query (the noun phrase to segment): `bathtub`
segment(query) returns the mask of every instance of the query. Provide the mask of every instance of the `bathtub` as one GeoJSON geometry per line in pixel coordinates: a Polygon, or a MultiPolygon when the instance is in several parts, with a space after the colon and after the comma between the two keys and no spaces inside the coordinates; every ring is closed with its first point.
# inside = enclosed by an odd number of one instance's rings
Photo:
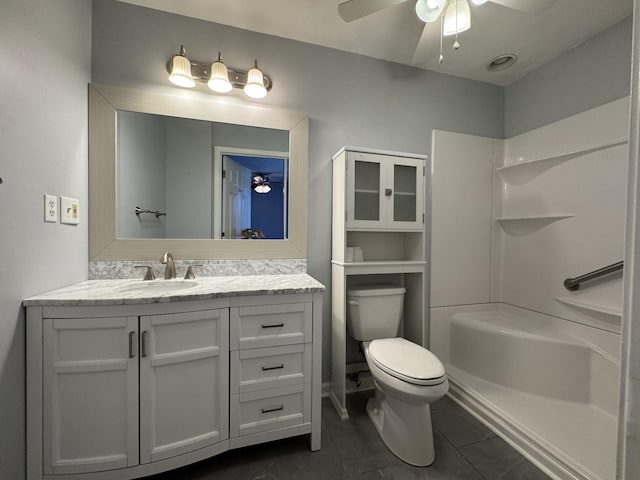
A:
{"type": "Polygon", "coordinates": [[[615,480],[619,370],[619,335],[503,304],[486,304],[481,306],[431,308],[431,350],[443,361],[451,385],[450,396],[496,432],[553,478],[564,480],[615,480]]]}

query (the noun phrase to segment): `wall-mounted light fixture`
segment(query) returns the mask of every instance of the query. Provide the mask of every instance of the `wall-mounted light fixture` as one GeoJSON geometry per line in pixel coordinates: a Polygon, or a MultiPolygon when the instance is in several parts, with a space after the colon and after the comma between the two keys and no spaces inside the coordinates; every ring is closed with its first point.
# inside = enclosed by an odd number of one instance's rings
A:
{"type": "Polygon", "coordinates": [[[262,174],[254,174],[252,182],[252,188],[258,193],[263,194],[270,193],[271,189],[270,183],[267,176],[262,174]]]}
{"type": "Polygon", "coordinates": [[[220,52],[217,60],[212,63],[206,63],[187,59],[185,48],[181,44],[180,53],[172,58],[167,64],[167,70],[169,74],[169,81],[178,86],[192,89],[198,83],[207,85],[213,91],[217,93],[225,93],[230,91],[234,88],[242,89],[247,96],[258,99],[265,97],[273,85],[272,80],[259,69],[256,60],[253,66],[249,71],[245,71],[229,68],[222,62],[220,52]]]}

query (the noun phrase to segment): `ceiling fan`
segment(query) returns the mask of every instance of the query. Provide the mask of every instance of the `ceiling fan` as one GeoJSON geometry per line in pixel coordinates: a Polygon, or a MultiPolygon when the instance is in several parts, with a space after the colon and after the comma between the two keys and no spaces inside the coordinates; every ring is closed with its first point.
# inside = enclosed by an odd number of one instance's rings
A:
{"type": "MultiPolygon", "coordinates": [[[[456,35],[470,28],[470,13],[468,1],[475,5],[481,5],[489,1],[525,13],[539,15],[550,7],[557,0],[417,0],[415,4],[416,16],[426,24],[412,59],[413,64],[420,64],[425,62],[430,50],[426,33],[428,24],[441,18],[441,36],[456,35]]],[[[346,22],[350,22],[398,4],[413,0],[348,0],[338,4],[338,11],[341,18],[346,22]]],[[[459,45],[456,38],[453,49],[457,49],[459,45]]],[[[441,46],[440,62],[442,63],[442,48],[441,46]]]]}

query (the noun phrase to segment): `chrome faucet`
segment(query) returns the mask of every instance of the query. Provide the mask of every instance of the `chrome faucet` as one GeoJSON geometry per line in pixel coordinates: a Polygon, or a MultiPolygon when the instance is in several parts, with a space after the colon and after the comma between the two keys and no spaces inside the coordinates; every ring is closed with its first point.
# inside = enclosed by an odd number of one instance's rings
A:
{"type": "Polygon", "coordinates": [[[176,279],[176,274],[174,261],[172,256],[170,252],[165,252],[160,260],[161,263],[166,265],[164,277],[166,279],[176,279]]]}

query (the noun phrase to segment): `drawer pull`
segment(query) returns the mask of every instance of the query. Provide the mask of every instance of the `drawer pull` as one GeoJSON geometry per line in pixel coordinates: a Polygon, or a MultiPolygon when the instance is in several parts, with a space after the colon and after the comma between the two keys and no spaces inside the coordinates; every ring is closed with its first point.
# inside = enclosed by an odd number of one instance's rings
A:
{"type": "Polygon", "coordinates": [[[281,364],[277,366],[267,367],[263,366],[261,367],[262,371],[268,371],[272,370],[283,369],[284,368],[284,364],[281,364]]]}
{"type": "Polygon", "coordinates": [[[272,328],[276,328],[283,327],[284,325],[284,323],[278,323],[280,324],[267,325],[263,324],[261,325],[263,329],[272,328]]]}
{"type": "Polygon", "coordinates": [[[273,412],[285,410],[283,405],[281,405],[278,407],[268,409],[262,408],[261,410],[262,414],[270,413],[273,412]]]}

